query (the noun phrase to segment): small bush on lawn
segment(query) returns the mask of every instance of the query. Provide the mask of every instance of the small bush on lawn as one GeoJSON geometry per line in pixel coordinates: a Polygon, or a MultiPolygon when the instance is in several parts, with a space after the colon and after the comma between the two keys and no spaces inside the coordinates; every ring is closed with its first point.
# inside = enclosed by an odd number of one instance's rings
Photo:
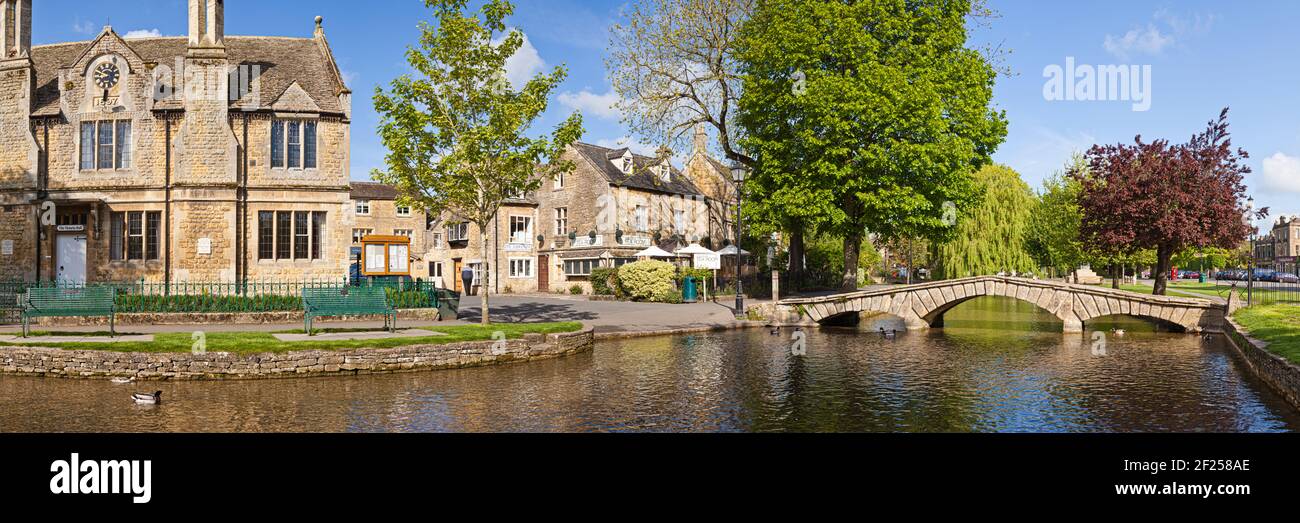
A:
{"type": "Polygon", "coordinates": [[[682,293],[675,289],[670,289],[656,295],[652,301],[657,303],[676,304],[680,304],[684,302],[682,293]]]}
{"type": "Polygon", "coordinates": [[[614,268],[602,268],[593,269],[590,278],[593,289],[593,294],[600,296],[618,296],[621,294],[620,283],[618,277],[618,269],[614,268]]]}
{"type": "Polygon", "coordinates": [[[583,295],[584,291],[583,287],[579,284],[575,284],[569,288],[571,295],[583,295]]]}
{"type": "Polygon", "coordinates": [[[624,265],[619,270],[619,279],[629,298],[639,301],[657,301],[671,293],[676,293],[676,287],[674,283],[676,278],[676,267],[670,263],[659,261],[647,260],[624,265]]]}

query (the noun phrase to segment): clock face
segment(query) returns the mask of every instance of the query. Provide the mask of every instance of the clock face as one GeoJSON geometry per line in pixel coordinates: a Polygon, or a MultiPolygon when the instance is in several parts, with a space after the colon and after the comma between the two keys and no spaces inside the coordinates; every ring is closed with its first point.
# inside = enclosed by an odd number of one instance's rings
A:
{"type": "Polygon", "coordinates": [[[121,75],[117,66],[111,63],[105,63],[100,65],[95,69],[94,78],[95,84],[102,89],[110,89],[114,87],[118,84],[121,75]]]}

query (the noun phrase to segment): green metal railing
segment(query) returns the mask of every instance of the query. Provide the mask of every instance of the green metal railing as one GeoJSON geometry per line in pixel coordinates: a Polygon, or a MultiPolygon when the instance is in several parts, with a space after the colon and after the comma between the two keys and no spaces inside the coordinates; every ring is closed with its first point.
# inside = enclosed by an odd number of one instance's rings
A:
{"type": "MultiPolygon", "coordinates": [[[[117,313],[236,313],[301,311],[302,307],[302,289],[353,286],[384,287],[394,308],[405,309],[435,308],[439,305],[437,289],[428,282],[381,281],[368,279],[357,281],[341,278],[312,280],[261,280],[241,282],[171,282],[151,281],[90,283],[89,286],[115,288],[117,313]]],[[[29,289],[35,287],[75,287],[86,286],[51,282],[9,282],[0,282],[0,321],[9,322],[20,316],[20,297],[29,289]]]]}

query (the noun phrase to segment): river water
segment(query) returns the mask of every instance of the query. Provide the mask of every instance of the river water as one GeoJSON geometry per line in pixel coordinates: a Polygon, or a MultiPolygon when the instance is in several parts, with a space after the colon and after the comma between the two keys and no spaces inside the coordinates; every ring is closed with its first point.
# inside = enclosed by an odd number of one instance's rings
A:
{"type": "Polygon", "coordinates": [[[1030,305],[999,298],[981,298],[949,311],[944,329],[887,338],[873,331],[900,326],[888,318],[866,321],[859,330],[815,330],[804,333],[806,355],[793,355],[797,335],[788,329],[775,336],[765,330],[601,342],[593,352],[561,359],[497,367],[394,375],[260,381],[115,385],[105,382],[0,376],[0,432],[401,432],[490,431],[533,432],[641,431],[1064,432],[1271,432],[1300,430],[1300,414],[1250,376],[1222,339],[1160,332],[1137,320],[1094,325],[1095,333],[1062,335],[1055,319],[1030,305]],[[163,390],[165,403],[156,407],[136,407],[128,397],[138,389],[163,390]],[[1116,327],[1128,331],[1123,337],[1109,332],[1116,327]]]}

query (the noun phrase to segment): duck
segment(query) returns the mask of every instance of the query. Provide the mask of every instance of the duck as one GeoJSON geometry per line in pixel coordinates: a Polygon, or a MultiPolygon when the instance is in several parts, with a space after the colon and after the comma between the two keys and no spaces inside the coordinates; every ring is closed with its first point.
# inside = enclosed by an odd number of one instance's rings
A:
{"type": "Polygon", "coordinates": [[[161,399],[162,391],[157,391],[151,394],[136,393],[132,395],[132,399],[136,404],[145,405],[155,405],[161,403],[161,399]]]}
{"type": "Polygon", "coordinates": [[[1126,331],[1122,329],[1114,329],[1110,332],[1116,336],[1117,336],[1121,337],[1126,335],[1126,331]]]}
{"type": "Polygon", "coordinates": [[[110,379],[111,383],[120,385],[133,383],[136,379],[133,377],[118,377],[110,379]]]}
{"type": "Polygon", "coordinates": [[[770,331],[770,335],[772,336],[776,336],[780,335],[780,327],[773,327],[770,331]]]}
{"type": "Polygon", "coordinates": [[[883,327],[878,331],[884,338],[891,339],[896,338],[897,334],[897,330],[886,331],[883,327]]]}

